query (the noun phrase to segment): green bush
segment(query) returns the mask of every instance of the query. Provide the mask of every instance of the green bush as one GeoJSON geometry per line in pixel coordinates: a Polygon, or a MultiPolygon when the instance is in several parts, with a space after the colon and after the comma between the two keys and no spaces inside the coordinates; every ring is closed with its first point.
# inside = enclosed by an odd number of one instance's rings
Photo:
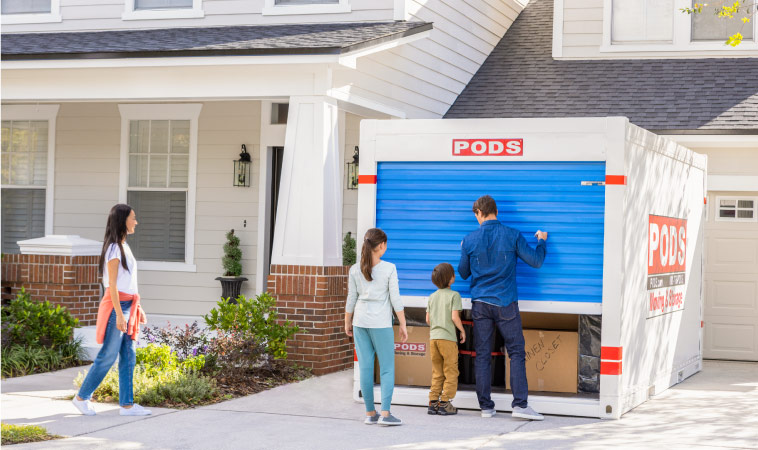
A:
{"type": "Polygon", "coordinates": [[[48,434],[46,429],[42,427],[33,425],[16,425],[3,423],[1,426],[2,436],[1,441],[2,445],[7,445],[45,441],[60,438],[57,436],[48,434]]]}
{"type": "MultiPolygon", "coordinates": [[[[151,344],[146,347],[137,349],[137,364],[135,368],[133,380],[134,401],[147,406],[156,406],[180,404],[190,406],[199,404],[209,401],[218,395],[218,391],[215,381],[199,373],[204,364],[204,356],[192,357],[180,363],[175,353],[166,345],[155,345],[151,344]]],[[[99,401],[118,401],[119,392],[118,371],[114,366],[108,373],[101,384],[94,393],[95,399],[99,401]]],[[[80,387],[86,375],[85,371],[79,374],[73,382],[80,387]]]]}
{"type": "Polygon", "coordinates": [[[8,338],[11,345],[16,344],[29,347],[35,346],[54,347],[62,346],[71,342],[74,328],[78,327],[78,319],[74,318],[66,309],[58,305],[54,305],[47,301],[42,302],[32,301],[23,287],[21,291],[7,306],[2,307],[2,320],[6,328],[3,332],[8,334],[8,338]]]}
{"type": "Polygon", "coordinates": [[[83,352],[81,341],[78,339],[54,348],[35,346],[10,345],[2,348],[1,363],[3,377],[13,377],[53,371],[69,367],[80,365],[83,352]]]}
{"type": "Polygon", "coordinates": [[[236,304],[222,299],[217,303],[217,307],[211,310],[204,318],[207,325],[213,330],[218,330],[229,332],[233,331],[245,334],[250,334],[258,341],[266,344],[266,352],[278,359],[283,359],[287,357],[286,346],[286,341],[301,329],[288,320],[281,324],[277,323],[277,313],[274,307],[275,299],[266,292],[256,297],[247,298],[243,295],[239,296],[236,304]]]}
{"type": "Polygon", "coordinates": [[[240,243],[240,239],[234,235],[234,231],[232,228],[226,235],[227,241],[223,247],[225,255],[222,259],[222,264],[225,271],[224,276],[239,277],[242,272],[242,264],[241,266],[242,253],[239,247],[240,243]]]}
{"type": "Polygon", "coordinates": [[[342,247],[343,265],[347,266],[351,266],[356,263],[356,240],[351,236],[351,232],[347,232],[344,238],[342,247]]]}

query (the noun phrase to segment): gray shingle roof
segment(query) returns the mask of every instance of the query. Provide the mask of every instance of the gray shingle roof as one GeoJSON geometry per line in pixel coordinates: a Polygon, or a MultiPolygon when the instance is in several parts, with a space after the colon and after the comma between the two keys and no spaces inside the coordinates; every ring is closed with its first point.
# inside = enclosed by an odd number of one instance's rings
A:
{"type": "Polygon", "coordinates": [[[722,130],[741,133],[758,133],[758,58],[684,59],[606,60],[559,61],[551,59],[553,0],[531,0],[446,114],[445,118],[613,116],[628,116],[631,122],[649,130],[675,132],[722,130]]]}
{"type": "Polygon", "coordinates": [[[432,29],[432,23],[398,21],[378,23],[343,23],[179,28],[85,32],[2,34],[2,60],[33,59],[110,58],[222,55],[300,54],[340,54],[432,29]]]}

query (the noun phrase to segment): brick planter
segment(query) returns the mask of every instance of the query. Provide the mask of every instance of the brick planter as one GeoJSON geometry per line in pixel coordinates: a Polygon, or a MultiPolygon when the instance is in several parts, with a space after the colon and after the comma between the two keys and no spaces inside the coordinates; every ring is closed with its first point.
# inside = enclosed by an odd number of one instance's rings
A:
{"type": "Polygon", "coordinates": [[[344,332],[344,310],[347,293],[349,267],[345,266],[330,267],[279,265],[272,265],[268,279],[268,292],[277,299],[276,306],[281,319],[291,321],[307,332],[295,335],[288,346],[288,359],[312,369],[314,374],[321,375],[353,367],[353,347],[344,332]]]}
{"type": "Polygon", "coordinates": [[[16,254],[6,254],[2,260],[2,299],[3,303],[16,297],[23,286],[34,300],[46,301],[66,307],[70,313],[80,321],[81,326],[95,325],[100,297],[100,286],[98,276],[98,256],[75,256],[16,254]]]}

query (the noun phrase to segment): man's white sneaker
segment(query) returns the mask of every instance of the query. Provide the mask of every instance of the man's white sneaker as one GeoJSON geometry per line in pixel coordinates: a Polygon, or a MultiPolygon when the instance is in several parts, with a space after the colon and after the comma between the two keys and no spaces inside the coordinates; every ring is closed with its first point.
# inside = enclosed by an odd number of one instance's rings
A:
{"type": "Polygon", "coordinates": [[[486,418],[490,418],[496,415],[496,411],[493,407],[493,409],[485,409],[481,410],[481,417],[486,418]]]}
{"type": "Polygon", "coordinates": [[[92,406],[89,400],[77,400],[76,395],[72,400],[73,405],[84,415],[88,416],[92,416],[96,415],[96,412],[92,406]]]}
{"type": "Polygon", "coordinates": [[[122,416],[146,416],[151,415],[151,411],[144,408],[141,405],[134,403],[131,408],[127,408],[121,407],[119,413],[122,416]]]}
{"type": "Polygon", "coordinates": [[[539,421],[544,420],[544,416],[534,411],[528,404],[526,408],[515,407],[513,408],[512,417],[539,421]]]}

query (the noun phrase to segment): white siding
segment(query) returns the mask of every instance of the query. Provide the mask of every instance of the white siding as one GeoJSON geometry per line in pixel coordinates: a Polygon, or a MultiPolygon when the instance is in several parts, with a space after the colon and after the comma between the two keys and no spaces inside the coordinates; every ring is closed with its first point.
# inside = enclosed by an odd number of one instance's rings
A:
{"type": "MultiPolygon", "coordinates": [[[[213,307],[221,291],[216,277],[222,274],[221,260],[226,232],[233,227],[241,240],[243,275],[250,280],[243,285],[243,294],[252,295],[255,290],[259,165],[260,103],[256,101],[235,102],[205,102],[199,117],[196,214],[195,219],[195,272],[140,271],[140,291],[148,313],[195,315],[203,314],[213,307]],[[232,186],[233,159],[237,159],[243,142],[253,157],[251,188],[236,188],[232,186]]],[[[77,234],[90,239],[102,240],[108,210],[118,199],[120,140],[120,116],[116,103],[63,103],[59,111],[56,144],[55,234],[77,234]]]]}
{"type": "Polygon", "coordinates": [[[273,24],[296,23],[315,23],[382,21],[393,21],[393,0],[350,0],[351,13],[328,14],[284,15],[265,16],[261,14],[265,0],[202,0],[202,7],[205,17],[201,18],[181,19],[121,20],[125,9],[125,0],[61,0],[61,10],[62,22],[38,24],[11,24],[3,25],[3,32],[41,32],[157,28],[273,24]]]}
{"type": "MultiPolygon", "coordinates": [[[[706,56],[735,57],[755,56],[756,52],[755,48],[742,50],[738,47],[734,49],[727,48],[710,51],[655,51],[633,52],[601,52],[603,37],[604,0],[559,0],[554,2],[558,6],[563,5],[563,20],[562,55],[559,59],[629,59],[652,58],[701,58],[706,56]]],[[[683,14],[677,9],[674,14],[683,14]]]]}
{"type": "Polygon", "coordinates": [[[438,118],[442,117],[494,48],[523,8],[522,4],[514,0],[461,1],[421,0],[406,0],[408,20],[434,22],[434,27],[428,38],[415,41],[393,49],[358,59],[356,70],[341,69],[334,72],[334,87],[344,92],[380,103],[406,112],[407,118],[438,118]]]}

